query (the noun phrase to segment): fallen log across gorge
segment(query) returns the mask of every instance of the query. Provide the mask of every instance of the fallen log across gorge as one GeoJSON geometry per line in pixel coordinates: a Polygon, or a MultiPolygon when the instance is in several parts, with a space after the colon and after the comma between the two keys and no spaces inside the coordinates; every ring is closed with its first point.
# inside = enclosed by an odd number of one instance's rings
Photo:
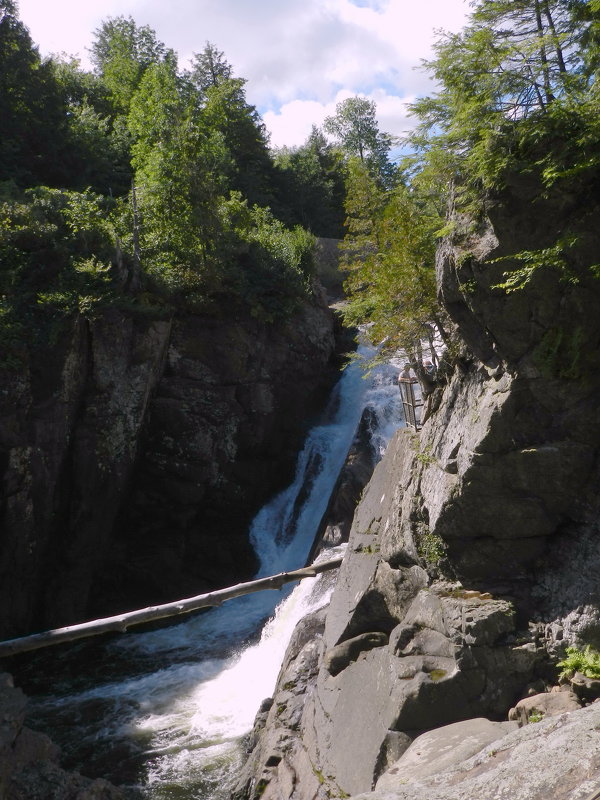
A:
{"type": "Polygon", "coordinates": [[[189,613],[198,609],[219,606],[225,601],[241,596],[268,589],[279,589],[287,583],[308,578],[339,567],[342,562],[341,557],[296,570],[254,580],[204,594],[156,606],[149,607],[113,616],[55,629],[10,640],[0,642],[0,658],[14,655],[61,643],[74,641],[112,631],[125,632],[131,626],[189,613]]]}

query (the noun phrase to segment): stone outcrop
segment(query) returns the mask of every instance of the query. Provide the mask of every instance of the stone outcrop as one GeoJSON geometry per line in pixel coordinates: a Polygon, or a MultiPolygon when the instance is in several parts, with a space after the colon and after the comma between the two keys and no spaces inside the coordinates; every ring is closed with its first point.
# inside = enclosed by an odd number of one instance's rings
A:
{"type": "Polygon", "coordinates": [[[322,530],[317,533],[315,551],[322,546],[335,546],[348,541],[350,531],[355,510],[362,493],[372,475],[379,456],[375,451],[371,440],[371,436],[375,422],[372,409],[367,407],[364,411],[355,436],[337,481],[326,513],[322,523],[322,530]]]}
{"type": "Polygon", "coordinates": [[[59,750],[46,735],[29,730],[24,724],[27,702],[21,690],[14,688],[12,678],[3,672],[0,677],[0,800],[125,800],[125,795],[118,789],[102,779],[91,780],[76,773],[69,773],[61,769],[58,763],[59,750]]]}
{"type": "Polygon", "coordinates": [[[483,720],[475,720],[439,729],[418,738],[406,753],[379,781],[373,792],[354,796],[353,800],[472,800],[494,796],[516,800],[590,800],[597,797],[600,768],[600,705],[595,704],[587,708],[559,715],[502,735],[501,727],[512,723],[488,723],[489,735],[477,739],[483,720]],[[449,744],[456,743],[457,737],[475,746],[472,756],[461,745],[450,755],[447,750],[449,744]]]}
{"type": "Polygon", "coordinates": [[[316,298],[285,324],[266,325],[249,317],[229,320],[188,315],[165,319],[107,311],[89,320],[78,317],[52,341],[29,354],[26,369],[3,374],[0,401],[0,638],[197,593],[251,576],[255,559],[245,532],[253,513],[290,475],[298,446],[311,415],[322,402],[336,373],[333,315],[322,300],[316,298]]]}
{"type": "MultiPolygon", "coordinates": [[[[257,738],[260,755],[253,753],[251,773],[258,760],[266,770],[273,727],[288,742],[277,765],[260,776],[274,782],[272,797],[281,791],[280,773],[297,773],[292,794],[280,796],[303,800],[315,796],[315,772],[325,779],[318,785],[319,797],[335,796],[335,791],[350,794],[371,789],[378,777],[419,732],[455,721],[483,715],[501,718],[512,704],[516,695],[533,677],[541,657],[540,647],[527,631],[519,631],[513,602],[442,580],[432,580],[419,561],[418,553],[401,552],[401,561],[382,560],[382,546],[392,531],[402,491],[401,475],[414,458],[414,435],[404,430],[397,433],[374,474],[354,518],[349,549],[340,572],[322,633],[306,646],[320,661],[312,666],[312,676],[302,675],[310,689],[301,700],[301,718],[290,731],[278,710],[288,703],[280,688],[291,680],[284,667],[266,724],[266,739],[257,738]]],[[[244,775],[239,796],[254,797],[253,776],[244,775]]],[[[287,657],[297,671],[303,657],[291,649],[287,657]]]]}
{"type": "Polygon", "coordinates": [[[515,708],[510,710],[508,714],[509,720],[517,721],[520,727],[542,719],[543,718],[573,711],[582,706],[576,695],[565,686],[565,691],[558,690],[563,687],[555,687],[556,691],[541,693],[523,698],[516,704],[515,708]]]}
{"type": "MultiPolygon", "coordinates": [[[[278,715],[286,672],[282,673],[262,734],[257,731],[248,771],[241,778],[237,796],[308,800],[369,792],[394,761],[423,732],[479,716],[502,721],[531,685],[556,677],[552,664],[567,644],[600,646],[600,596],[596,578],[600,564],[599,508],[600,398],[600,284],[586,268],[594,262],[598,239],[589,234],[590,210],[576,196],[540,199],[539,189],[517,176],[502,197],[489,204],[486,221],[474,232],[456,215],[458,231],[439,251],[437,268],[440,296],[454,325],[455,355],[432,397],[432,412],[419,435],[403,430],[397,434],[371,480],[355,515],[348,550],[322,631],[308,644],[312,660],[293,727],[278,715]],[[538,270],[524,290],[508,293],[497,288],[505,271],[518,267],[511,254],[548,247],[566,229],[580,240],[569,254],[570,281],[551,268],[538,270]],[[279,732],[278,760],[267,766],[273,729],[279,732]]],[[[440,793],[441,779],[420,795],[392,781],[370,798],[482,798],[478,761],[461,789],[440,793]]],[[[523,739],[523,765],[530,756],[534,732],[509,734],[523,739]]],[[[555,782],[563,766],[567,776],[571,763],[552,767],[555,782]]],[[[290,652],[287,663],[298,662],[303,649],[290,652]]],[[[505,794],[525,798],[544,797],[542,789],[536,794],[505,794]]],[[[549,719],[542,730],[554,731],[560,724],[549,719]]],[[[504,780],[502,768],[486,779],[504,780]]],[[[583,786],[586,770],[576,773],[583,786]]]]}

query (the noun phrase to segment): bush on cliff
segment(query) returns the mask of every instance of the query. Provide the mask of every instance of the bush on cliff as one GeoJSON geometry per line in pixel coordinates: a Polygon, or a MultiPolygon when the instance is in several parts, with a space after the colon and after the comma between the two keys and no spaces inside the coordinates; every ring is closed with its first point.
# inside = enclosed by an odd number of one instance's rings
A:
{"type": "Polygon", "coordinates": [[[348,284],[351,300],[349,314],[352,320],[371,323],[376,337],[414,351],[420,337],[425,338],[429,324],[442,323],[432,291],[434,238],[454,232],[441,221],[449,203],[459,217],[477,224],[489,199],[517,178],[533,197],[576,198],[581,210],[575,221],[565,218],[542,248],[522,250],[504,257],[506,272],[496,288],[508,293],[525,287],[539,269],[554,269],[566,284],[600,278],[600,262],[582,231],[595,225],[594,219],[585,220],[586,204],[597,195],[600,172],[600,95],[597,78],[600,61],[600,4],[595,0],[475,0],[468,25],[459,33],[441,33],[435,46],[435,57],[424,64],[440,87],[436,93],[418,100],[411,107],[418,124],[404,143],[414,151],[400,165],[408,189],[385,193],[350,174],[346,247],[352,271],[348,284]],[[407,212],[414,220],[406,227],[407,212]],[[392,239],[384,231],[395,231],[392,239]]]}
{"type": "Polygon", "coordinates": [[[575,672],[579,672],[585,676],[594,679],[600,679],[600,654],[589,645],[582,650],[572,647],[567,648],[565,658],[556,665],[562,669],[558,679],[571,678],[575,672]]]}
{"type": "Polygon", "coordinates": [[[217,209],[219,226],[216,246],[199,269],[190,256],[178,259],[175,248],[153,248],[146,243],[156,230],[141,238],[143,246],[139,265],[135,262],[132,210],[129,198],[111,199],[90,191],[80,192],[38,187],[20,192],[6,190],[0,200],[0,338],[4,364],[18,368],[24,355],[24,345],[56,336],[65,321],[76,312],[88,317],[112,305],[135,313],[167,314],[178,308],[216,314],[230,313],[236,304],[267,323],[287,317],[312,290],[314,236],[298,226],[290,230],[259,206],[250,208],[238,192],[221,201],[217,209]],[[138,269],[139,285],[133,293],[130,287],[138,269]]]}

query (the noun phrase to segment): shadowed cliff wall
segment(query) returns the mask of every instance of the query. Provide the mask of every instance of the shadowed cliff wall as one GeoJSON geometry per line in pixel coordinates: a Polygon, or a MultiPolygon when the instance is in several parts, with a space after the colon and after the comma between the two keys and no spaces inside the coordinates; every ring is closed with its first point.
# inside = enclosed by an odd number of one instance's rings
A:
{"type": "Polygon", "coordinates": [[[322,301],[316,299],[283,325],[265,325],[247,316],[231,321],[188,315],[165,319],[138,317],[111,310],[89,320],[77,316],[62,335],[28,355],[26,369],[3,374],[0,405],[0,636],[5,637],[199,592],[236,581],[253,573],[254,557],[246,535],[247,524],[258,507],[288,477],[305,428],[337,375],[333,315],[322,301]]]}

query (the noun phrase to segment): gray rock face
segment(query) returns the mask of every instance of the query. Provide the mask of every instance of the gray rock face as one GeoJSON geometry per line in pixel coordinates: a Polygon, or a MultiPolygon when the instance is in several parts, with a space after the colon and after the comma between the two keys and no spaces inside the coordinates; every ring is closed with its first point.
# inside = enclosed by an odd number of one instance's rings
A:
{"type": "Polygon", "coordinates": [[[373,632],[369,633],[365,633],[351,639],[344,641],[325,653],[323,665],[330,675],[335,676],[348,667],[351,662],[356,661],[360,654],[376,647],[381,647],[387,644],[388,638],[386,634],[381,632],[373,632]]]}
{"type": "MultiPolygon", "coordinates": [[[[511,732],[502,737],[500,729],[494,739],[494,729],[490,728],[490,738],[483,737],[479,751],[470,757],[459,748],[456,759],[448,755],[446,748],[457,735],[456,725],[434,731],[416,740],[408,751],[380,781],[374,791],[353,796],[352,800],[479,800],[490,797],[520,800],[590,800],[597,795],[600,770],[600,706],[595,704],[587,708],[553,717],[511,732]]],[[[468,731],[470,725],[482,720],[463,722],[468,731]]],[[[506,726],[512,723],[495,723],[506,726]]],[[[476,747],[476,735],[472,741],[476,747]]]]}
{"type": "Polygon", "coordinates": [[[62,770],[58,764],[58,749],[47,736],[30,730],[24,726],[27,702],[22,692],[13,687],[12,678],[5,673],[0,675],[0,800],[125,800],[125,796],[120,790],[101,779],[93,780],[62,770]]]}
{"type": "Polygon", "coordinates": [[[77,318],[68,334],[50,351],[32,355],[27,372],[15,380],[5,375],[0,418],[0,449],[7,455],[2,465],[2,519],[0,523],[0,556],[1,594],[0,631],[2,636],[26,631],[34,620],[43,625],[66,623],[80,617],[87,603],[93,575],[102,558],[138,453],[138,443],[152,394],[158,382],[168,345],[170,322],[136,322],[115,312],[89,323],[77,318]]]}
{"type": "MultiPolygon", "coordinates": [[[[474,717],[504,718],[533,681],[553,675],[548,656],[558,657],[568,644],[600,646],[600,596],[597,579],[600,568],[600,469],[600,316],[600,284],[588,274],[599,242],[588,231],[569,261],[579,281],[568,287],[552,269],[539,270],[525,290],[508,294],[495,289],[505,271],[519,266],[509,255],[548,246],[567,223],[576,231],[581,210],[575,198],[541,199],[516,180],[502,198],[490,205],[488,222],[475,233],[458,234],[437,252],[438,292],[463,344],[451,374],[432,396],[433,412],[418,435],[400,430],[376,470],[355,513],[348,549],[326,620],[320,666],[308,688],[301,724],[293,734],[290,752],[301,751],[331,796],[368,792],[405,744],[423,732],[474,717]],[[381,637],[369,649],[358,646],[376,633],[381,637]],[[503,264],[490,261],[505,256],[503,264]]],[[[553,734],[579,711],[550,718],[513,734],[523,746],[519,769],[530,778],[509,778],[515,763],[477,762],[464,780],[452,774],[451,787],[432,775],[407,789],[381,789],[365,797],[482,800],[485,780],[504,788],[497,796],[524,799],[556,797],[532,753],[538,730],[553,734]],[[526,787],[514,792],[510,780],[526,787]]],[[[569,772],[576,758],[559,765],[559,752],[566,742],[558,735],[551,775],[565,798],[586,798],[587,777],[599,769],[596,753],[584,759],[585,769],[569,772]]],[[[313,786],[296,784],[290,794],[271,781],[269,791],[283,800],[309,800],[313,786]]],[[[545,696],[547,717],[568,700],[545,696]]]]}
{"type": "Polygon", "coordinates": [[[371,442],[371,434],[373,422],[373,412],[368,407],[363,413],[355,438],[352,444],[333,493],[331,502],[324,520],[324,529],[317,546],[335,546],[348,540],[354,514],[362,492],[372,475],[377,460],[371,442]]]}
{"type": "Polygon", "coordinates": [[[399,785],[429,777],[454,768],[487,746],[519,727],[516,722],[493,722],[484,718],[475,718],[445,726],[418,736],[397,762],[384,773],[375,786],[377,790],[392,790],[399,785]]]}
{"type": "Polygon", "coordinates": [[[113,310],[88,322],[80,318],[53,344],[30,355],[29,367],[18,374],[3,373],[0,415],[0,638],[11,636],[193,594],[245,578],[254,570],[254,557],[245,534],[249,517],[289,474],[309,411],[321,402],[333,379],[334,323],[330,310],[316,300],[283,326],[265,326],[250,318],[229,322],[191,316],[162,321],[130,316],[113,310]]]}
{"type": "MultiPolygon", "coordinates": [[[[432,581],[420,565],[393,567],[381,559],[380,546],[395,508],[393,488],[402,482],[390,473],[389,464],[404,465],[413,453],[410,433],[400,432],[394,439],[383,462],[379,464],[361,502],[351,531],[350,550],[342,565],[320,642],[321,664],[308,683],[300,723],[285,731],[288,738],[287,758],[291,768],[297,769],[293,754],[299,753],[324,780],[325,791],[352,793],[368,790],[393,758],[394,747],[401,750],[421,731],[480,714],[505,715],[520,688],[529,681],[540,655],[533,642],[514,642],[516,624],[513,604],[484,593],[453,588],[447,583],[432,581]]],[[[297,780],[291,795],[280,794],[281,798],[308,799],[314,787],[312,779],[305,784],[297,780]]],[[[274,797],[283,791],[274,775],[268,781],[274,797]]],[[[402,559],[409,563],[408,549],[402,559]]]]}
{"type": "Polygon", "coordinates": [[[269,798],[275,800],[286,797],[310,797],[316,800],[326,800],[323,776],[312,764],[299,733],[306,696],[316,677],[323,648],[322,641],[326,609],[304,618],[299,624],[288,647],[279,677],[275,694],[258,714],[254,728],[247,742],[249,758],[240,776],[233,800],[249,797],[269,798]]]}

